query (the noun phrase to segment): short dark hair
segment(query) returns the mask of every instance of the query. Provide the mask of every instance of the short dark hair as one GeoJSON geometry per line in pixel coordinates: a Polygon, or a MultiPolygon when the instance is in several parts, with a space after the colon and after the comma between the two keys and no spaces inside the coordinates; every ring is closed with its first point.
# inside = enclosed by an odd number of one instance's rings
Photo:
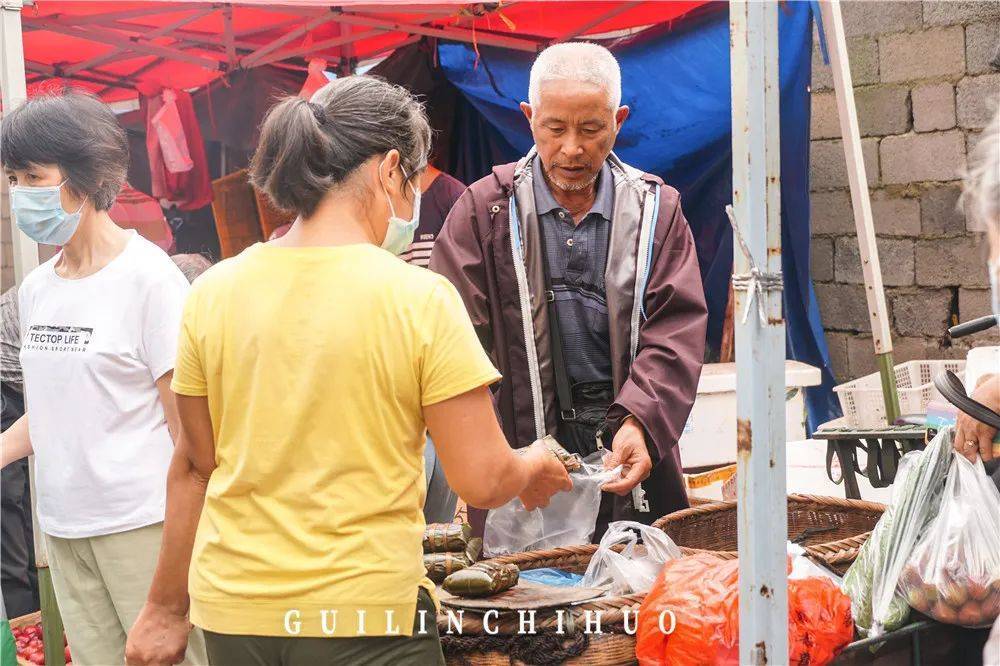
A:
{"type": "Polygon", "coordinates": [[[0,160],[7,169],[25,169],[32,165],[56,165],[61,169],[72,192],[90,199],[97,210],[109,210],[126,179],[129,159],[126,133],[109,107],[90,94],[74,91],[61,94],[40,96],[30,99],[4,116],[0,130],[0,160]]]}
{"type": "Polygon", "coordinates": [[[188,282],[192,282],[206,270],[212,266],[212,262],[202,255],[197,253],[191,253],[187,254],[177,254],[171,255],[171,259],[184,275],[188,282]]]}
{"type": "Polygon", "coordinates": [[[312,103],[297,97],[288,97],[271,109],[264,121],[258,146],[251,162],[250,175],[252,184],[267,194],[278,208],[305,216],[312,214],[326,192],[343,183],[365,162],[372,157],[396,149],[400,152],[402,169],[410,180],[426,168],[431,136],[429,125],[422,106],[406,89],[371,76],[350,76],[333,80],[315,94],[312,103]]]}

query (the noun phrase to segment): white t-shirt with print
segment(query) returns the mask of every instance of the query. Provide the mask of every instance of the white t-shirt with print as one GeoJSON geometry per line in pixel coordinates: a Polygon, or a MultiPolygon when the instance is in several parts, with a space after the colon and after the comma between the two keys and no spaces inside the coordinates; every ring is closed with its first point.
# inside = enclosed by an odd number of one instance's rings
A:
{"type": "Polygon", "coordinates": [[[173,448],[155,381],[173,368],[181,316],[189,283],[162,249],[133,232],[123,252],[95,274],[79,279],[62,279],[54,270],[59,254],[29,273],[19,290],[22,362],[30,438],[33,445],[39,525],[46,534],[64,538],[80,538],[116,533],[160,522],[165,515],[166,475],[173,448]]]}

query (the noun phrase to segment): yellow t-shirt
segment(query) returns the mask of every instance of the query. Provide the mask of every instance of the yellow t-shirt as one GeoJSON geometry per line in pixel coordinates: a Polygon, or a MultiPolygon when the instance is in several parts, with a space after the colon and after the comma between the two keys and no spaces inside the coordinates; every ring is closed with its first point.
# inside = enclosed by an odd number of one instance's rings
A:
{"type": "Polygon", "coordinates": [[[425,425],[421,408],[495,382],[500,376],[482,349],[458,293],[446,278],[406,263],[371,244],[320,248],[289,248],[258,244],[210,269],[195,282],[186,305],[172,386],[179,395],[207,396],[215,437],[216,468],[211,475],[195,542],[189,579],[192,623],[207,630],[225,634],[283,636],[338,636],[411,634],[419,584],[433,590],[422,565],[425,425]]]}

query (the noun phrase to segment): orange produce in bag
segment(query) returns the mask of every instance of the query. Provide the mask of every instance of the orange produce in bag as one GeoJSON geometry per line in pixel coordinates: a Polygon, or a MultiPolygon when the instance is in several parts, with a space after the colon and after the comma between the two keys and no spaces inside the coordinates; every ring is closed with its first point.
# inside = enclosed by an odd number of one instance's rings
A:
{"type": "MultiPolygon", "coordinates": [[[[639,610],[636,656],[642,666],[739,666],[738,560],[724,560],[708,554],[700,554],[667,562],[639,610]]],[[[829,577],[817,576],[789,579],[789,650],[788,663],[815,666],[829,663],[855,637],[850,600],[829,577]]]]}

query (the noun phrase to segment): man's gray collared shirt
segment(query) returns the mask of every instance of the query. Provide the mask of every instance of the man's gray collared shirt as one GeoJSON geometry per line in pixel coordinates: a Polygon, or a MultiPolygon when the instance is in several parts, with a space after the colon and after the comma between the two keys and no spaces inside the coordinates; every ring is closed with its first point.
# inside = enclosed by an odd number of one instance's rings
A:
{"type": "Polygon", "coordinates": [[[578,225],[574,225],[573,216],[555,200],[544,177],[540,158],[536,156],[533,165],[533,189],[536,210],[545,241],[545,256],[555,298],[554,304],[559,323],[568,376],[572,384],[584,382],[612,382],[610,353],[609,318],[606,299],[605,276],[614,199],[614,181],[610,167],[606,162],[598,176],[596,198],[591,209],[578,225]]]}

